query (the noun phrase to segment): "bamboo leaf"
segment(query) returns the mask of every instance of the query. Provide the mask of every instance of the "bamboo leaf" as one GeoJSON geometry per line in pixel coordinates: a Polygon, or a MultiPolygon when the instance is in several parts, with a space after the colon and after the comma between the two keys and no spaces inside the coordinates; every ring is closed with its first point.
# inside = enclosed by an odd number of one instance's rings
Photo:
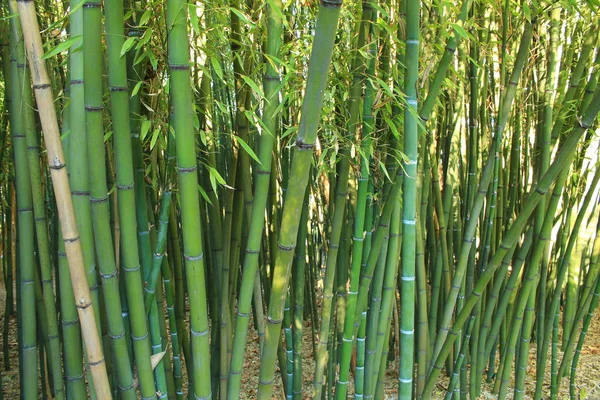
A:
{"type": "Polygon", "coordinates": [[[150,148],[153,149],[159,137],[160,129],[161,128],[155,128],[153,132],[152,139],[151,138],[150,148]]]}
{"type": "Polygon", "coordinates": [[[141,26],[146,25],[150,19],[150,18],[152,15],[152,11],[150,10],[146,10],[140,19],[139,24],[141,26]]]}
{"type": "Polygon", "coordinates": [[[193,29],[196,33],[200,32],[199,23],[197,12],[197,7],[191,4],[189,6],[189,11],[190,21],[193,29]]]}
{"type": "Polygon", "coordinates": [[[206,202],[212,206],[213,205],[204,189],[199,185],[198,184],[198,188],[199,192],[202,196],[206,202]]]}
{"type": "Polygon", "coordinates": [[[223,71],[220,64],[216,58],[217,57],[210,57],[211,64],[215,72],[220,79],[223,79],[223,71]]]}
{"type": "Polygon", "coordinates": [[[144,119],[141,125],[140,134],[140,140],[143,142],[151,126],[151,121],[147,119],[144,119]]]}
{"type": "Polygon", "coordinates": [[[244,149],[258,164],[262,165],[262,164],[257,156],[250,146],[241,138],[240,137],[236,137],[236,139],[244,149]]]}
{"type": "Polygon", "coordinates": [[[452,27],[456,33],[458,35],[464,39],[469,39],[469,35],[468,34],[461,24],[455,23],[451,23],[452,27]]]}
{"type": "Polygon", "coordinates": [[[250,78],[247,76],[243,75],[241,76],[245,83],[252,88],[253,92],[255,92],[260,98],[264,98],[264,94],[260,87],[250,78]]]}
{"type": "Polygon", "coordinates": [[[131,97],[132,97],[136,96],[140,89],[142,85],[143,81],[138,81],[134,87],[133,91],[132,89],[131,97]]]}
{"type": "Polygon", "coordinates": [[[246,25],[250,27],[254,27],[255,25],[246,15],[239,10],[235,8],[231,7],[229,7],[229,11],[230,11],[237,15],[240,20],[246,25]]]}
{"type": "Polygon", "coordinates": [[[133,46],[134,45],[137,38],[135,37],[129,37],[123,44],[120,53],[121,57],[125,55],[133,46]]]}
{"type": "Polygon", "coordinates": [[[79,35],[66,40],[42,56],[42,59],[47,59],[52,57],[62,52],[68,50],[72,46],[77,47],[81,45],[83,37],[79,35]]]}
{"type": "MultiPolygon", "coordinates": [[[[211,177],[214,177],[215,181],[222,185],[226,185],[226,182],[220,174],[215,168],[208,166],[209,172],[211,177]]],[[[215,186],[215,190],[216,192],[216,188],[215,186]]]]}

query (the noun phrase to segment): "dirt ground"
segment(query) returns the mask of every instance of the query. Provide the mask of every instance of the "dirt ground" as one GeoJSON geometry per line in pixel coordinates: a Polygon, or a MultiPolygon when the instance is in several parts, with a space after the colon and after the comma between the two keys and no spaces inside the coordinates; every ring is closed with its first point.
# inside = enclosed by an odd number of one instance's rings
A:
{"type": "MultiPolygon", "coordinates": [[[[593,320],[583,347],[578,366],[576,382],[578,399],[600,400],[600,318],[597,314],[593,320]]],[[[10,370],[5,371],[3,353],[0,348],[0,369],[3,395],[4,399],[19,399],[20,385],[18,369],[18,348],[16,332],[16,317],[11,315],[9,334],[10,370]]],[[[250,328],[242,386],[242,399],[255,399],[258,383],[259,360],[258,351],[258,338],[254,330],[250,328]]],[[[303,354],[305,354],[303,361],[303,376],[304,392],[308,395],[312,390],[314,360],[312,352],[311,330],[308,324],[304,330],[303,354]]],[[[384,395],[386,399],[397,399],[397,367],[389,363],[384,395]]],[[[536,348],[534,343],[530,351],[532,355],[528,370],[525,399],[531,398],[535,389],[535,365],[534,356],[536,348]]],[[[3,325],[6,296],[4,282],[0,282],[0,330],[3,325]]],[[[276,376],[273,394],[273,399],[285,399],[279,373],[276,376]]],[[[434,393],[434,399],[444,399],[447,378],[439,380],[434,393]]],[[[498,397],[491,392],[492,385],[483,383],[481,399],[493,399],[498,397]]],[[[565,378],[562,383],[559,399],[569,399],[569,381],[565,378]]],[[[353,394],[353,387],[350,383],[349,396],[353,394]]],[[[512,399],[512,390],[506,398],[512,399]]],[[[546,382],[550,382],[548,370],[546,382]]],[[[549,384],[545,387],[549,391],[549,384]]]]}

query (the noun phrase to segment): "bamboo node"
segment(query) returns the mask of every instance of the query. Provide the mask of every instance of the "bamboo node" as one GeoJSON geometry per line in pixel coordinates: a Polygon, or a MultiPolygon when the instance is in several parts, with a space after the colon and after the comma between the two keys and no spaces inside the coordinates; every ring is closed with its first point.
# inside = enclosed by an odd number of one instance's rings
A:
{"type": "Polygon", "coordinates": [[[106,273],[99,272],[99,276],[100,275],[102,279],[106,280],[111,278],[117,276],[117,270],[115,269],[110,273],[106,274],[106,273]]]}
{"type": "Polygon", "coordinates": [[[190,328],[190,333],[191,331],[192,336],[200,337],[202,336],[206,336],[208,334],[209,330],[207,329],[203,331],[194,331],[194,330],[190,328]]]}
{"type": "Polygon", "coordinates": [[[199,261],[203,259],[204,255],[203,253],[197,256],[190,256],[184,253],[184,259],[188,261],[199,261]]]}
{"type": "Polygon", "coordinates": [[[298,150],[303,151],[307,150],[311,150],[314,148],[315,144],[313,143],[308,143],[304,142],[304,140],[300,138],[298,138],[296,142],[296,147],[297,145],[298,150]]]}
{"type": "Polygon", "coordinates": [[[110,332],[108,335],[111,339],[116,340],[123,338],[125,336],[125,332],[124,330],[119,334],[115,335],[111,335],[110,332]]]}
{"type": "Polygon", "coordinates": [[[65,163],[61,162],[61,161],[58,155],[53,156],[53,160],[52,164],[49,165],[49,168],[55,170],[59,170],[65,167],[66,165],[65,163]]]}
{"type": "Polygon", "coordinates": [[[108,201],[108,194],[107,196],[99,198],[95,198],[91,197],[90,200],[90,201],[92,204],[99,203],[103,203],[108,201]]]}
{"type": "Polygon", "coordinates": [[[83,379],[83,372],[81,375],[73,377],[66,375],[65,374],[65,379],[68,381],[72,382],[77,381],[81,379],[83,379]]]}
{"type": "Polygon", "coordinates": [[[124,387],[120,385],[118,385],[119,391],[123,392],[128,391],[134,389],[134,385],[132,381],[132,384],[126,387],[124,387]]]}
{"type": "Polygon", "coordinates": [[[148,332],[146,330],[146,333],[144,335],[140,336],[136,336],[132,334],[131,335],[132,340],[137,341],[145,340],[148,336],[148,332]]]}
{"type": "Polygon", "coordinates": [[[321,0],[321,6],[329,8],[340,8],[342,3],[342,1],[340,0],[321,0]]]}
{"type": "Polygon", "coordinates": [[[99,2],[85,2],[83,5],[84,8],[99,8],[101,7],[101,3],[99,2]]]}
{"type": "Polygon", "coordinates": [[[110,92],[126,92],[128,91],[128,87],[124,86],[110,86],[109,89],[110,92]]]}
{"type": "Polygon", "coordinates": [[[84,105],[84,109],[87,111],[92,111],[94,112],[101,111],[105,108],[102,106],[84,105]]]}
{"type": "Polygon", "coordinates": [[[295,249],[296,245],[294,244],[288,246],[278,243],[277,245],[280,250],[285,251],[287,252],[292,251],[295,249]]]}
{"type": "Polygon", "coordinates": [[[67,243],[73,243],[79,240],[80,237],[78,236],[71,238],[63,238],[63,241],[67,243]]]}
{"type": "Polygon", "coordinates": [[[140,269],[140,265],[139,264],[136,266],[132,267],[128,267],[122,266],[122,269],[126,272],[135,272],[139,270],[140,269]]]}
{"type": "Polygon", "coordinates": [[[191,167],[179,167],[178,165],[177,169],[179,173],[187,173],[194,172],[196,169],[196,165],[195,165],[191,167]]]}
{"type": "Polygon", "coordinates": [[[51,87],[52,86],[48,83],[43,83],[41,84],[34,84],[33,87],[36,90],[41,90],[46,89],[51,87]]]}
{"type": "Polygon", "coordinates": [[[89,364],[89,365],[93,366],[97,366],[102,364],[103,362],[104,364],[104,358],[102,358],[99,360],[94,362],[90,361],[89,364]]]}
{"type": "Polygon", "coordinates": [[[189,68],[190,68],[188,64],[169,64],[169,68],[173,70],[189,70],[189,68]]]}

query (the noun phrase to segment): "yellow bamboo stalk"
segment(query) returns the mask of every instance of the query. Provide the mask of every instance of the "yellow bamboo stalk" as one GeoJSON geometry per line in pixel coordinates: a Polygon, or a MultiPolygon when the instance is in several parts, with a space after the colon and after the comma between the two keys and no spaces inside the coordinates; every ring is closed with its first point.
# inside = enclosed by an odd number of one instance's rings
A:
{"type": "Polygon", "coordinates": [[[72,201],[70,188],[53,98],[52,90],[45,63],[42,58],[43,52],[41,37],[33,0],[18,0],[17,4],[24,36],[24,41],[33,83],[48,159],[65,247],[82,334],[87,352],[89,365],[96,393],[97,399],[112,399],[104,357],[96,323],[89,289],[86,278],[81,246],[72,201]]]}

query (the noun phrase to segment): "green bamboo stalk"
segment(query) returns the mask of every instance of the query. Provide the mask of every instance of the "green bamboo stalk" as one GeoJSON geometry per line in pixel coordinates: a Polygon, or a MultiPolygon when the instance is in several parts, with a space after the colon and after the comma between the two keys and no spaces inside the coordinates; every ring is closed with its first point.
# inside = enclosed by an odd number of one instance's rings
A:
{"type": "Polygon", "coordinates": [[[298,400],[302,399],[302,385],[303,381],[302,376],[303,364],[302,360],[303,356],[302,344],[304,319],[304,300],[306,260],[306,247],[308,219],[308,195],[304,201],[298,236],[298,245],[296,249],[296,260],[292,273],[294,285],[294,305],[293,354],[293,377],[292,396],[293,400],[298,400]]]}
{"type": "Polygon", "coordinates": [[[367,315],[366,324],[366,332],[364,370],[364,388],[363,392],[364,398],[373,398],[376,387],[376,379],[380,365],[376,361],[375,353],[378,339],[377,335],[379,322],[380,318],[386,318],[385,314],[380,317],[382,294],[390,241],[389,227],[385,235],[384,240],[375,269],[372,286],[370,292],[370,298],[367,315]]]}
{"type": "MultiPolygon", "coordinates": [[[[544,338],[550,338],[550,333],[556,323],[554,320],[558,318],[559,311],[559,304],[561,296],[562,288],[570,262],[570,257],[577,235],[585,214],[585,211],[591,200],[592,191],[588,191],[582,203],[580,211],[572,227],[571,234],[568,241],[561,260],[557,266],[556,282],[556,286],[553,293],[551,293],[550,301],[548,311],[549,315],[555,315],[554,319],[548,320],[544,328],[544,338]]],[[[539,362],[545,365],[546,361],[546,354],[542,353],[539,362]]],[[[599,183],[600,176],[595,173],[593,187],[599,183]]],[[[547,351],[548,345],[548,341],[544,340],[540,346],[547,351]]],[[[538,380],[539,391],[541,392],[541,385],[538,380]]],[[[556,381],[557,392],[558,391],[559,381],[556,381]]],[[[556,373],[558,373],[558,365],[552,370],[556,369],[556,373]]],[[[552,360],[555,364],[558,362],[552,360]]],[[[564,172],[565,176],[568,173],[564,172]]],[[[538,391],[537,387],[536,392],[538,391]]]]}
{"type": "Polygon", "coordinates": [[[450,382],[447,389],[445,400],[452,400],[453,396],[456,398],[460,389],[457,385],[459,378],[459,372],[464,362],[465,364],[466,353],[468,349],[469,340],[475,321],[476,317],[474,315],[470,315],[465,332],[465,339],[462,343],[461,349],[455,361],[452,374],[450,378],[450,382]]]}
{"type": "MultiPolygon", "coordinates": [[[[233,399],[239,397],[242,367],[247,335],[251,303],[251,297],[255,290],[255,278],[258,274],[258,262],[265,218],[265,208],[267,204],[271,170],[272,153],[278,129],[277,111],[279,103],[279,95],[278,84],[280,75],[277,64],[267,59],[267,69],[264,79],[265,105],[263,120],[265,130],[260,138],[258,153],[260,164],[256,166],[254,199],[251,215],[240,291],[238,297],[238,305],[230,366],[228,386],[228,398],[233,399]]],[[[266,57],[278,57],[281,40],[283,18],[282,11],[283,7],[280,1],[269,2],[268,37],[265,52],[266,57]]]]}
{"type": "MultiPolygon", "coordinates": [[[[401,208],[399,198],[392,216],[390,227],[388,249],[388,253],[383,282],[380,311],[376,335],[377,339],[375,352],[373,376],[370,378],[375,384],[383,371],[385,377],[385,367],[387,364],[387,358],[384,354],[384,348],[387,349],[389,345],[389,340],[382,340],[386,337],[389,337],[390,324],[393,310],[393,305],[396,301],[396,289],[395,284],[397,280],[401,247],[403,240],[401,237],[403,228],[401,224],[401,208]],[[381,370],[383,365],[384,371],[381,370]]],[[[367,392],[364,393],[366,398],[367,392]]]]}
{"type": "MultiPolygon", "coordinates": [[[[52,381],[53,394],[56,399],[61,399],[65,397],[62,375],[58,323],[52,278],[50,251],[43,193],[39,162],[40,156],[40,149],[36,137],[31,88],[29,85],[23,85],[23,100],[25,120],[25,133],[27,145],[27,154],[33,201],[33,206],[37,244],[37,252],[39,258],[44,307],[46,313],[47,333],[47,354],[52,381]]],[[[29,73],[26,71],[25,77],[29,81],[29,73]]]]}
{"type": "MultiPolygon", "coordinates": [[[[552,128],[551,137],[553,144],[562,132],[564,124],[567,120],[567,116],[575,114],[574,103],[575,95],[582,81],[585,77],[584,71],[588,68],[591,55],[598,38],[598,34],[590,34],[585,36],[584,44],[581,48],[577,62],[569,75],[569,86],[561,85],[558,87],[568,87],[567,91],[560,99],[561,109],[558,110],[558,116],[552,128]]],[[[590,28],[590,32],[597,32],[597,27],[593,25],[590,28]]],[[[573,50],[576,49],[572,45],[573,50]]]]}
{"type": "MultiPolygon", "coordinates": [[[[350,286],[348,292],[346,310],[342,340],[342,347],[340,351],[340,365],[349,365],[352,351],[352,346],[345,343],[352,343],[353,338],[358,290],[360,275],[361,263],[363,259],[364,249],[365,234],[370,236],[370,232],[365,233],[365,216],[368,199],[369,171],[369,153],[372,141],[372,136],[375,126],[372,111],[375,93],[372,80],[366,79],[366,85],[363,108],[363,121],[360,158],[360,173],[358,179],[355,209],[354,227],[352,239],[352,259],[350,269],[350,286]]],[[[340,368],[339,377],[336,383],[336,396],[340,396],[347,390],[348,374],[349,368],[340,368]]],[[[368,50],[372,57],[368,61],[368,76],[374,76],[375,68],[375,41],[373,41],[368,50]]],[[[363,20],[370,21],[373,13],[369,6],[365,11],[368,3],[363,2],[363,20]]],[[[362,375],[364,370],[359,370],[362,375]]]]}
{"type": "Polygon", "coordinates": [[[198,180],[196,172],[196,153],[194,133],[191,119],[192,115],[192,93],[190,84],[189,58],[187,24],[187,8],[181,0],[170,0],[167,4],[167,24],[169,28],[168,47],[171,98],[173,106],[173,125],[175,131],[178,175],[180,195],[184,258],[190,306],[190,321],[192,360],[193,389],[195,398],[210,399],[212,393],[210,379],[208,323],[206,290],[199,206],[198,180]]]}
{"type": "Polygon", "coordinates": [[[456,318],[454,325],[448,338],[443,345],[443,349],[437,357],[427,381],[423,395],[425,397],[430,395],[433,383],[441,371],[441,366],[449,353],[452,344],[474,306],[478,301],[481,293],[491,279],[504,256],[514,245],[526,222],[540,200],[547,192],[549,187],[563,168],[566,168],[572,157],[579,140],[592,123],[600,109],[600,91],[597,90],[591,103],[572,132],[565,140],[561,149],[545,174],[541,177],[537,186],[529,195],[518,216],[507,232],[498,249],[490,261],[486,270],[481,276],[461,311],[456,318]]]}
{"type": "MultiPolygon", "coordinates": [[[[332,307],[333,287],[335,276],[335,270],[338,260],[338,252],[341,233],[343,228],[349,177],[349,163],[350,149],[346,148],[341,151],[341,158],[339,166],[339,173],[335,190],[336,194],[329,241],[329,247],[323,285],[323,298],[319,342],[315,367],[313,399],[320,399],[323,380],[324,370],[328,355],[326,351],[328,342],[329,324],[332,307]]],[[[350,89],[348,131],[345,136],[352,138],[356,136],[356,132],[359,122],[359,110],[365,70],[367,62],[357,51],[352,68],[353,76],[352,85],[350,89]]],[[[357,49],[362,49],[368,36],[373,12],[369,2],[363,1],[362,18],[358,19],[358,28],[359,34],[357,42],[357,49]]]]}
{"type": "Polygon", "coordinates": [[[589,307],[589,310],[586,315],[583,324],[582,329],[580,333],[579,338],[571,366],[570,377],[570,394],[571,398],[576,398],[575,389],[575,382],[577,367],[577,365],[583,344],[587,334],[592,318],[593,318],[595,309],[597,308],[600,296],[600,279],[597,279],[596,284],[594,289],[589,307]]]}
{"type": "MultiPolygon", "coordinates": [[[[355,378],[355,397],[360,400],[364,397],[365,357],[365,344],[367,313],[366,310],[361,313],[360,321],[356,321],[359,325],[356,341],[356,355],[355,378]]],[[[364,237],[361,243],[363,251],[361,263],[357,269],[359,274],[361,268],[365,268],[368,256],[370,254],[373,216],[374,214],[372,207],[364,209],[365,219],[355,221],[355,234],[357,230],[356,224],[364,225],[363,233],[364,237]]],[[[373,198],[373,187],[372,180],[367,179],[364,183],[366,188],[366,205],[370,206],[374,205],[373,198]]],[[[368,173],[368,164],[365,164],[366,159],[361,166],[361,180],[362,178],[362,172],[368,173]]],[[[354,334],[354,320],[351,329],[350,335],[354,334]]],[[[337,380],[342,380],[342,371],[340,371],[340,378],[337,380]]],[[[336,396],[337,392],[339,387],[336,387],[336,396]]],[[[343,360],[339,360],[341,365],[343,360]]],[[[362,182],[363,181],[359,181],[359,186],[362,182]]]]}
{"type": "MultiPolygon", "coordinates": [[[[589,305],[593,296],[593,286],[600,272],[600,265],[599,261],[600,257],[600,224],[597,224],[596,233],[593,244],[588,273],[586,277],[581,299],[585,306],[579,308],[575,317],[575,326],[586,317],[586,315],[589,311],[589,305]]],[[[573,330],[569,338],[559,370],[559,376],[564,376],[566,369],[571,362],[572,353],[575,345],[579,346],[579,342],[575,342],[579,335],[577,335],[575,330],[573,330]]],[[[571,385],[573,385],[573,378],[571,378],[571,385]]]]}
{"type": "MultiPolygon", "coordinates": [[[[26,101],[21,86],[29,85],[25,59],[25,51],[22,40],[23,34],[20,28],[19,19],[12,18],[10,35],[11,53],[11,61],[10,78],[8,82],[12,100],[10,106],[10,128],[13,145],[15,172],[15,187],[17,195],[17,220],[18,262],[17,266],[19,273],[18,283],[20,292],[20,300],[17,304],[19,313],[23,319],[23,326],[19,342],[20,376],[21,382],[31,382],[36,384],[24,385],[22,395],[25,400],[38,399],[38,382],[37,327],[34,287],[34,276],[36,265],[34,253],[34,229],[32,191],[29,179],[29,167],[27,161],[27,153],[25,116],[22,108],[26,101]]],[[[17,12],[15,2],[9,2],[12,15],[17,12]]]]}
{"type": "Polygon", "coordinates": [[[146,312],[149,312],[150,305],[154,300],[156,289],[159,279],[165,253],[166,241],[168,225],[168,215],[171,205],[172,191],[164,191],[161,198],[159,217],[159,224],[156,236],[157,236],[156,240],[155,249],[153,253],[152,267],[150,271],[148,279],[144,289],[145,293],[144,301],[146,312]]]}
{"type": "Polygon", "coordinates": [[[94,315],[94,308],[89,288],[85,283],[82,251],[76,224],[64,159],[49,78],[45,65],[41,58],[43,54],[39,28],[33,2],[17,2],[21,22],[24,27],[24,40],[32,74],[33,85],[40,114],[54,190],[66,249],[74,292],[78,307],[79,316],[82,321],[81,328],[97,398],[102,399],[110,399],[111,395],[102,348],[94,315]]]}
{"type": "Polygon", "coordinates": [[[475,231],[483,204],[492,176],[492,169],[494,165],[495,155],[508,119],[509,114],[516,92],[517,85],[525,62],[527,57],[533,32],[532,23],[527,23],[524,29],[512,74],[510,80],[510,84],[504,95],[500,111],[493,144],[481,175],[478,191],[472,209],[468,211],[468,222],[464,231],[460,253],[450,291],[448,295],[441,321],[439,331],[436,337],[433,354],[433,360],[437,359],[443,345],[446,340],[449,331],[449,327],[459,290],[467,265],[468,258],[474,238],[475,231]]]}
{"type": "Polygon", "coordinates": [[[319,114],[322,106],[324,90],[327,80],[329,68],[341,5],[341,1],[321,0],[309,67],[301,120],[289,177],[288,190],[285,197],[278,242],[273,280],[270,296],[265,342],[262,354],[258,398],[263,400],[271,397],[276,354],[289,275],[290,268],[296,243],[299,221],[297,215],[302,206],[310,170],[308,167],[311,162],[319,119],[313,116],[319,114]]]}
{"type": "MultiPolygon", "coordinates": [[[[546,86],[544,97],[544,101],[543,122],[541,136],[540,171],[537,173],[543,173],[546,169],[550,161],[552,124],[554,113],[554,100],[556,93],[556,66],[558,62],[557,51],[559,30],[561,9],[555,6],[551,11],[549,52],[546,70],[547,71],[546,86]]],[[[547,257],[543,257],[540,274],[540,284],[538,298],[538,304],[544,304],[546,297],[546,286],[548,263],[547,257]]],[[[543,337],[543,332],[546,321],[545,306],[541,306],[537,312],[536,325],[536,334],[541,340],[543,337]]],[[[542,213],[546,206],[543,199],[536,215],[537,220],[542,220],[542,213]]],[[[541,355],[541,345],[538,349],[538,359],[541,355]]]]}
{"type": "Polygon", "coordinates": [[[102,93],[102,76],[101,17],[100,2],[88,1],[83,4],[83,57],[85,120],[87,131],[87,147],[90,189],[89,195],[94,231],[94,241],[104,296],[109,334],[112,340],[112,348],[116,355],[114,359],[120,397],[133,399],[135,395],[123,320],[121,314],[121,302],[118,285],[116,263],[110,224],[104,145],[104,131],[102,117],[103,104],[102,93]]]}
{"type": "MultiPolygon", "coordinates": [[[[71,142],[69,160],[73,167],[69,172],[69,178],[72,189],[71,195],[75,209],[78,227],[81,237],[81,242],[85,266],[93,302],[98,304],[98,286],[91,207],[89,187],[90,183],[87,144],[89,133],[86,125],[84,91],[84,67],[83,44],[77,46],[73,44],[69,56],[71,108],[70,113],[71,142]]],[[[82,37],[84,28],[83,13],[84,0],[73,0],[70,5],[75,11],[70,18],[70,35],[82,37]]],[[[100,313],[95,313],[96,323],[100,328],[100,313]]]]}
{"type": "MultiPolygon", "coordinates": [[[[63,343],[71,344],[63,347],[63,357],[65,386],[68,398],[83,398],[87,395],[86,391],[83,368],[82,340],[74,295],[64,243],[62,236],[61,229],[57,229],[56,233],[57,239],[55,243],[56,252],[57,278],[56,298],[60,306],[60,313],[63,343]]],[[[67,134],[70,130],[70,99],[66,98],[64,104],[62,112],[63,120],[62,130],[64,153],[69,154],[69,138],[67,134]]],[[[66,85],[65,91],[67,96],[71,93],[68,89],[71,85],[66,85]]],[[[67,72],[67,83],[70,79],[70,74],[67,72]]],[[[47,187],[47,196],[52,189],[47,187]]]]}
{"type": "MultiPolygon", "coordinates": [[[[569,267],[572,249],[573,247],[583,220],[596,188],[600,180],[600,170],[596,170],[594,176],[587,192],[581,204],[576,220],[571,228],[571,234],[567,246],[563,255],[563,260],[562,264],[558,266],[557,278],[555,291],[552,295],[552,299],[549,310],[551,316],[553,312],[559,313],[558,307],[560,299],[560,294],[566,273],[569,267]]],[[[561,373],[558,373],[557,392],[560,385],[561,373]]],[[[566,346],[568,339],[563,340],[566,346]]],[[[546,326],[546,333],[549,331],[548,326],[546,326]]]]}
{"type": "Polygon", "coordinates": [[[414,360],[415,287],[416,226],[417,180],[418,133],[417,118],[417,97],[419,58],[419,51],[420,3],[412,1],[407,3],[406,28],[406,48],[405,63],[406,67],[404,89],[407,97],[404,115],[404,152],[406,156],[403,168],[405,172],[402,191],[402,229],[403,237],[401,251],[402,272],[400,292],[401,296],[400,358],[398,399],[412,398],[413,388],[414,360]]]}

